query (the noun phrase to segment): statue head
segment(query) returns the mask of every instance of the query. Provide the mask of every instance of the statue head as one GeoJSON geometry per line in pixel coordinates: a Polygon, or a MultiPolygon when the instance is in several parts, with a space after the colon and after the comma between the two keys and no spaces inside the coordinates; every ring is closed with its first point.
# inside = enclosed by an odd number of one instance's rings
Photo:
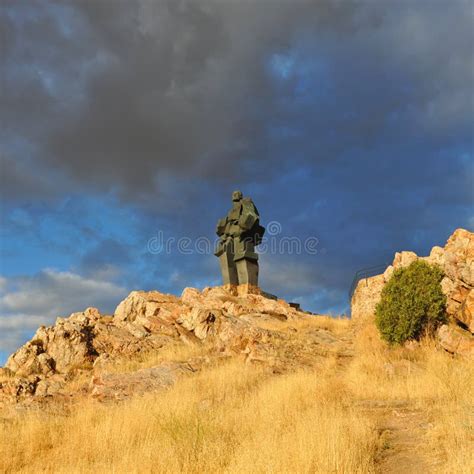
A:
{"type": "Polygon", "coordinates": [[[233,202],[237,202],[241,200],[243,196],[241,191],[237,190],[232,193],[232,200],[233,202]]]}

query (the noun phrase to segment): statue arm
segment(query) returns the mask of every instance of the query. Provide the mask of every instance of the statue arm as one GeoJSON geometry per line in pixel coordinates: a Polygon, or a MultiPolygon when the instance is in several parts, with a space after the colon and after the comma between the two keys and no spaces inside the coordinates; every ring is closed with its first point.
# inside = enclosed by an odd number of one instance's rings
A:
{"type": "Polygon", "coordinates": [[[219,220],[216,227],[216,233],[218,236],[222,236],[225,232],[226,227],[227,223],[227,217],[220,219],[219,220]]]}
{"type": "Polygon", "coordinates": [[[245,231],[252,229],[252,228],[258,220],[259,216],[253,203],[250,199],[245,199],[243,203],[243,207],[242,214],[239,219],[239,227],[245,231]]]}

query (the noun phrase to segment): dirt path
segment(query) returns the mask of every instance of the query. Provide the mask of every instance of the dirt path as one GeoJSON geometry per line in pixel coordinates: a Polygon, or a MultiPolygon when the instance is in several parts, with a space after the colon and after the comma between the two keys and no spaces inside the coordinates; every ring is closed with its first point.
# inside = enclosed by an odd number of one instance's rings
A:
{"type": "MultiPolygon", "coordinates": [[[[376,459],[377,472],[382,474],[436,474],[441,473],[437,460],[427,456],[424,438],[431,427],[427,413],[405,400],[363,400],[355,403],[367,417],[374,420],[379,430],[381,438],[381,449],[376,459]]],[[[339,338],[340,342],[339,349],[342,354],[347,353],[357,357],[354,353],[354,342],[355,334],[351,328],[347,334],[339,338]]],[[[343,372],[351,365],[352,357],[341,357],[339,369],[343,372]]]]}
{"type": "Polygon", "coordinates": [[[380,426],[383,448],[377,461],[378,469],[380,473],[400,474],[421,473],[433,473],[437,472],[433,463],[433,459],[427,459],[424,438],[430,426],[428,422],[426,413],[408,406],[404,407],[392,407],[388,406],[381,411],[383,411],[382,420],[380,426]]]}

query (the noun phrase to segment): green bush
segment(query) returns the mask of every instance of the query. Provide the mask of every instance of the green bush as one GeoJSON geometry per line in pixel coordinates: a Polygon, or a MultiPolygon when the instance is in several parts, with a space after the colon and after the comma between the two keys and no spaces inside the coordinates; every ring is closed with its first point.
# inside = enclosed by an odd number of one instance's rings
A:
{"type": "Polygon", "coordinates": [[[439,267],[430,265],[421,260],[417,260],[409,266],[395,270],[391,278],[382,290],[381,299],[376,308],[376,324],[383,338],[390,343],[402,343],[410,339],[418,339],[424,334],[432,334],[438,325],[446,321],[446,298],[442,291],[440,283],[443,277],[443,272],[439,267]]]}

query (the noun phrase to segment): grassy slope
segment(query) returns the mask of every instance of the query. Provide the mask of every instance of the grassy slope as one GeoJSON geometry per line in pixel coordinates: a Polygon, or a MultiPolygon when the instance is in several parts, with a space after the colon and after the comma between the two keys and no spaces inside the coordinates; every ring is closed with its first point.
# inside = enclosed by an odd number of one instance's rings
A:
{"type": "MultiPolygon", "coordinates": [[[[182,379],[171,389],[118,404],[100,404],[86,399],[70,413],[28,413],[0,424],[0,472],[231,472],[316,472],[320,473],[423,472],[461,473],[474,471],[472,410],[473,406],[472,382],[474,375],[472,363],[454,358],[435,349],[428,341],[413,351],[405,349],[387,349],[380,341],[372,327],[359,331],[356,342],[356,357],[342,361],[332,354],[314,369],[302,370],[282,375],[273,375],[265,368],[233,360],[204,370],[194,376],[182,379]]],[[[340,334],[352,334],[348,321],[331,321],[315,318],[314,324],[340,334]]],[[[156,363],[156,355],[140,362],[142,366],[156,363]]],[[[293,337],[304,337],[305,324],[293,337]]]]}

